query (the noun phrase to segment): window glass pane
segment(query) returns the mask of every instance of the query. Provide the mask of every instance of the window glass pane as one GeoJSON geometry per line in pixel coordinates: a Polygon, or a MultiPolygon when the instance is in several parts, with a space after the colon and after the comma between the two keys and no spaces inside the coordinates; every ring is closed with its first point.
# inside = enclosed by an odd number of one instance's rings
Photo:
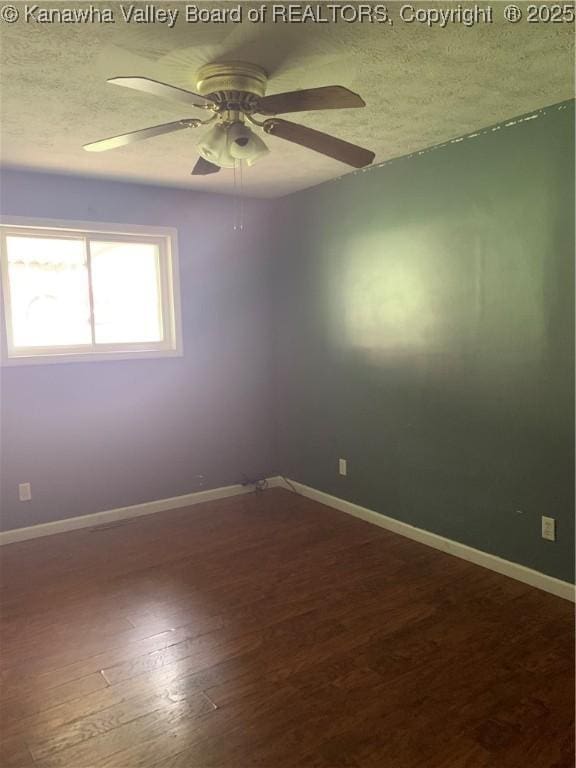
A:
{"type": "Polygon", "coordinates": [[[90,245],[93,299],[96,343],[158,342],[162,340],[161,296],[159,272],[159,247],[154,243],[110,242],[91,240],[90,245]]]}
{"type": "Polygon", "coordinates": [[[6,239],[11,316],[14,347],[40,347],[91,344],[89,289],[84,240],[80,239],[65,239],[17,236],[9,235],[6,239]]]}

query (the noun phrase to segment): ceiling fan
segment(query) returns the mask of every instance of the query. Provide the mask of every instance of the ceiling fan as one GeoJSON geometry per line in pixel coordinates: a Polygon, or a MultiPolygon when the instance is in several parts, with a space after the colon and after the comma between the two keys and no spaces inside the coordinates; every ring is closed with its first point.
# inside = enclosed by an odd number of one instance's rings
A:
{"type": "Polygon", "coordinates": [[[236,61],[208,64],[200,69],[197,76],[198,94],[144,77],[115,77],[107,82],[157,96],[175,99],[206,115],[206,119],[191,117],[135,131],[84,145],[85,150],[93,152],[106,151],[145,139],[185,129],[212,124],[197,146],[200,156],[192,172],[193,176],[217,173],[222,167],[235,167],[237,162],[243,160],[250,166],[269,151],[266,145],[248,124],[258,127],[265,133],[303,146],[357,168],[369,165],[376,156],[371,151],[311,128],[275,117],[279,114],[301,111],[365,107],[362,97],[342,86],[326,86],[265,96],[267,73],[257,65],[236,61]],[[267,118],[262,121],[254,116],[261,115],[267,118]]]}

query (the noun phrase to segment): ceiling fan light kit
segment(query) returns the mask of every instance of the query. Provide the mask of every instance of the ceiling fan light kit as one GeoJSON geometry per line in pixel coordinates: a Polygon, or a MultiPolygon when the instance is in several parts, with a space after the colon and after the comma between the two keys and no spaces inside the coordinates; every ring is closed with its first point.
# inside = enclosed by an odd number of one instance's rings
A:
{"type": "Polygon", "coordinates": [[[265,143],[246,122],[259,128],[265,133],[313,150],[356,168],[372,164],[374,153],[361,147],[313,129],[275,117],[284,113],[328,109],[361,108],[366,105],[360,96],[341,86],[327,86],[266,96],[267,74],[261,67],[247,62],[215,62],[204,66],[197,73],[197,93],[142,77],[120,77],[109,79],[109,83],[161,97],[174,99],[186,104],[204,117],[193,117],[120,135],[85,145],[86,151],[106,151],[158,135],[214,123],[197,145],[200,159],[192,171],[192,175],[205,175],[218,172],[222,168],[233,168],[242,161],[251,166],[269,151],[265,143]],[[262,115],[267,118],[261,121],[254,115],[262,115]]]}
{"type": "Polygon", "coordinates": [[[222,168],[233,168],[238,161],[246,161],[250,167],[259,159],[269,152],[265,144],[251,129],[239,122],[235,122],[228,126],[219,123],[213,126],[203,137],[197,145],[198,154],[208,161],[222,168]]]}
{"type": "Polygon", "coordinates": [[[228,137],[230,152],[236,159],[246,161],[249,166],[251,166],[262,157],[269,153],[269,149],[261,138],[252,130],[247,126],[241,123],[233,123],[228,130],[228,137]]]}
{"type": "Polygon", "coordinates": [[[197,145],[197,150],[199,155],[206,160],[222,168],[231,168],[235,166],[236,160],[230,153],[228,147],[228,141],[226,127],[222,125],[217,124],[208,131],[197,145]]]}

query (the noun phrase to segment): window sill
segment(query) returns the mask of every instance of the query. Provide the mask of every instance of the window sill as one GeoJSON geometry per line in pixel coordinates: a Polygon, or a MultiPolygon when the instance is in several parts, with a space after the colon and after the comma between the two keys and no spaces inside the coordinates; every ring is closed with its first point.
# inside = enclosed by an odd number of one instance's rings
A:
{"type": "Polygon", "coordinates": [[[180,349],[162,350],[152,350],[130,351],[124,350],[116,352],[91,353],[70,353],[56,354],[52,353],[44,355],[38,354],[31,355],[17,354],[10,357],[3,357],[0,363],[1,367],[10,367],[28,365],[41,365],[67,363],[74,363],[111,362],[144,359],[167,358],[182,357],[184,352],[180,349]]]}

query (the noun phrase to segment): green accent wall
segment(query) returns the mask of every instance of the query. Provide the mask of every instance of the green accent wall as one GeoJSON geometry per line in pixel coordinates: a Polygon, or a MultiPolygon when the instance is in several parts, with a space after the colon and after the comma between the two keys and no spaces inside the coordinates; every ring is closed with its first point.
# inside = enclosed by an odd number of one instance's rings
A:
{"type": "Polygon", "coordinates": [[[282,230],[276,264],[277,433],[280,470],[288,477],[398,519],[565,580],[574,578],[574,103],[567,102],[469,138],[350,175],[279,201],[282,230]],[[544,513],[557,519],[557,542],[542,541],[539,518],[544,513]],[[338,457],[348,459],[348,477],[338,476],[338,457]]]}

